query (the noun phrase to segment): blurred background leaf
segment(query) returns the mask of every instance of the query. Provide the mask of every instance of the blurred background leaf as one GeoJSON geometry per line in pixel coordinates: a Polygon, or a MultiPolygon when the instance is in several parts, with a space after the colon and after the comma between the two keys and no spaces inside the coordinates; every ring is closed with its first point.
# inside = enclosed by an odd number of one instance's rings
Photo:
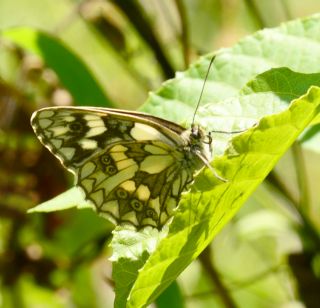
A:
{"type": "MultiPolygon", "coordinates": [[[[29,124],[31,113],[40,107],[82,104],[130,109],[138,109],[146,99],[149,91],[157,89],[164,80],[174,77],[174,72],[184,70],[202,54],[233,45],[244,36],[262,28],[278,26],[281,22],[319,12],[320,4],[318,0],[245,0],[241,1],[223,0],[108,1],[104,0],[70,1],[30,0],[1,0],[0,5],[0,271],[0,307],[113,307],[113,283],[111,279],[111,264],[106,258],[111,254],[107,246],[113,226],[88,209],[79,211],[75,209],[45,214],[25,214],[28,209],[65,191],[72,185],[72,179],[36,139],[29,124]],[[8,33],[18,33],[24,28],[37,37],[44,35],[48,53],[46,57],[27,48],[22,42],[29,39],[26,35],[20,36],[18,45],[8,38],[8,33]]],[[[275,169],[246,204],[214,241],[205,256],[192,263],[177,281],[179,288],[173,287],[163,297],[182,299],[176,303],[190,307],[224,307],[222,297],[231,298],[239,307],[263,307],[296,306],[319,307],[319,249],[317,245],[320,223],[319,207],[320,199],[317,187],[320,179],[318,123],[314,124],[301,139],[281,160],[275,169]]],[[[228,77],[242,88],[243,75],[229,62],[228,77]]],[[[309,64],[313,69],[317,56],[296,58],[293,68],[309,64]]],[[[248,71],[258,72],[255,63],[244,63],[248,71]]],[[[317,54],[317,43],[308,49],[317,54]]],[[[256,51],[250,44],[247,51],[252,54],[256,51]]],[[[159,299],[156,305],[161,306],[164,299],[159,299]]]]}

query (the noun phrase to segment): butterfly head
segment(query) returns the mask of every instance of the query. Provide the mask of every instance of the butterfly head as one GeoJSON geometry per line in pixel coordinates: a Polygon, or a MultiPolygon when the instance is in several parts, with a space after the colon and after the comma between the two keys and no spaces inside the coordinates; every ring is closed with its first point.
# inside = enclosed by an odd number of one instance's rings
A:
{"type": "Polygon", "coordinates": [[[183,135],[183,136],[186,141],[188,150],[187,152],[190,153],[195,154],[200,160],[206,164],[210,163],[211,157],[211,147],[212,139],[210,135],[211,134],[206,134],[205,130],[200,126],[193,123],[191,127],[188,131],[187,129],[183,135]]]}

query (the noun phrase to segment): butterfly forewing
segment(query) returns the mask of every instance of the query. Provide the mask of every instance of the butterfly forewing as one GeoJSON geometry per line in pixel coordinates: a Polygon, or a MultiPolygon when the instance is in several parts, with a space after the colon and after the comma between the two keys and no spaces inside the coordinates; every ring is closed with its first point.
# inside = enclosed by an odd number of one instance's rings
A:
{"type": "Polygon", "coordinates": [[[39,139],[62,163],[66,167],[76,175],[77,185],[83,189],[87,200],[91,201],[99,213],[107,217],[117,224],[130,224],[139,229],[149,225],[160,229],[172,215],[174,209],[178,203],[182,192],[192,180],[194,171],[201,165],[196,154],[191,151],[183,135],[185,129],[174,123],[141,113],[98,108],[90,108],[54,107],[40,110],[32,116],[32,125],[39,139]]]}
{"type": "MultiPolygon", "coordinates": [[[[31,123],[38,137],[41,141],[53,154],[59,158],[63,165],[69,169],[74,170],[86,160],[96,153],[104,149],[110,144],[120,141],[141,140],[161,140],[173,145],[181,142],[179,135],[172,130],[142,117],[137,117],[135,112],[131,117],[126,113],[114,112],[107,108],[105,112],[100,108],[74,108],[70,107],[66,108],[53,107],[40,110],[33,115],[31,123]]],[[[172,123],[178,128],[183,131],[178,125],[172,123]]],[[[152,119],[155,117],[148,116],[152,119]]]]}

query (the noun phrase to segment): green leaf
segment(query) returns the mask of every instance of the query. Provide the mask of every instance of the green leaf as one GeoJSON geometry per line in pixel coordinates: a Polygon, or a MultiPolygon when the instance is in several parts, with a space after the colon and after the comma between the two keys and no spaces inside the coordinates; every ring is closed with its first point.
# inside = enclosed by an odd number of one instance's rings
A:
{"type": "Polygon", "coordinates": [[[274,94],[283,101],[288,103],[306,93],[311,85],[320,85],[320,74],[318,73],[308,74],[295,72],[288,68],[282,68],[278,69],[270,70],[272,72],[271,74],[267,71],[255,77],[252,81],[248,82],[246,86],[241,90],[240,95],[248,95],[260,93],[270,93],[274,94]]]}
{"type": "MultiPolygon", "coordinates": [[[[315,124],[309,128],[304,132],[299,140],[302,144],[303,143],[303,148],[311,150],[315,152],[320,153],[320,133],[319,135],[320,129],[320,124],[315,124]]],[[[319,115],[313,122],[313,123],[320,118],[319,115]]]]}
{"type": "MultiPolygon", "coordinates": [[[[223,129],[227,131],[247,128],[258,123],[262,116],[283,112],[283,115],[274,116],[261,121],[258,127],[234,139],[232,145],[227,144],[232,135],[223,133],[220,139],[223,143],[218,143],[214,137],[214,144],[220,154],[228,148],[227,155],[214,161],[215,169],[230,182],[222,184],[215,179],[209,169],[200,175],[192,188],[193,193],[185,195],[180,204],[178,213],[173,220],[168,237],[157,248],[153,255],[150,249],[146,255],[143,249],[133,257],[128,255],[128,247],[131,251],[130,241],[123,245],[120,252],[115,244],[118,240],[114,239],[113,249],[115,254],[122,255],[121,272],[130,272],[130,283],[125,275],[115,275],[116,291],[120,291],[116,285],[121,284],[121,292],[117,292],[116,307],[124,307],[131,288],[133,286],[131,296],[137,292],[139,297],[145,295],[144,299],[147,303],[153,299],[206,247],[213,237],[234,214],[273,167],[284,152],[291,144],[303,128],[298,132],[292,129],[292,125],[296,125],[288,115],[294,113],[286,110],[289,106],[289,102],[300,95],[314,84],[319,85],[319,74],[310,75],[293,72],[286,68],[277,68],[263,73],[247,84],[239,97],[230,99],[214,104],[209,104],[200,109],[197,117],[201,120],[200,124],[210,129],[223,129]],[[139,254],[141,260],[145,260],[151,254],[146,266],[153,260],[153,266],[146,271],[144,267],[138,272],[143,263],[139,262],[139,254]],[[149,299],[146,291],[138,294],[139,284],[146,284],[151,290],[149,299]],[[194,255],[179,251],[185,247],[191,251],[194,255]],[[252,142],[252,147],[258,146],[257,153],[249,147],[252,142]],[[278,117],[282,122],[271,124],[278,117]],[[220,198],[226,193],[230,194],[224,200],[220,198]],[[289,126],[289,131],[284,130],[282,126],[289,126]],[[152,285],[151,280],[160,279],[152,285]],[[166,271],[170,279],[163,276],[166,271]],[[167,252],[170,256],[163,259],[167,252]],[[294,86],[298,81],[299,87],[294,86]],[[220,203],[215,204],[213,200],[220,203]],[[156,295],[152,296],[153,291],[156,295]]],[[[301,114],[301,120],[309,114],[301,114]]],[[[315,105],[314,116],[318,115],[315,105]]]]}
{"type": "MultiPolygon", "coordinates": [[[[276,66],[284,65],[302,72],[318,72],[320,68],[320,59],[314,54],[320,47],[316,33],[320,28],[320,19],[318,15],[302,21],[294,21],[276,29],[264,30],[245,38],[231,49],[224,50],[216,56],[214,67],[209,74],[209,81],[206,85],[202,104],[210,102],[197,112],[198,122],[209,130],[232,132],[245,129],[258,122],[262,116],[269,115],[285,110],[290,102],[303,94],[313,85],[319,85],[319,74],[298,74],[286,68],[272,70],[261,74],[251,81],[249,80],[257,73],[276,66]],[[298,61],[299,57],[306,54],[313,58],[306,61],[298,61]],[[291,40],[304,42],[307,36],[307,44],[298,44],[291,40]],[[274,43],[281,38],[281,44],[274,43]],[[233,80],[234,76],[238,76],[237,80],[233,80]]],[[[262,126],[263,120],[259,126],[264,135],[258,135],[259,128],[255,128],[258,145],[263,148],[260,159],[256,157],[246,163],[243,159],[246,155],[246,142],[237,143],[243,136],[237,137],[227,153],[230,157],[219,158],[215,162],[215,169],[220,170],[223,178],[230,179],[239,173],[237,169],[246,171],[251,185],[235,182],[231,188],[220,185],[214,186],[215,180],[210,178],[211,173],[207,171],[207,177],[199,176],[192,191],[201,190],[208,196],[200,198],[198,193],[186,194],[179,205],[179,213],[184,213],[184,219],[180,221],[183,216],[177,215],[174,220],[168,236],[160,245],[140,272],[131,292],[129,306],[134,306],[139,303],[149,303],[158,296],[161,292],[208,244],[216,233],[234,214],[249,195],[268,173],[296,137],[279,139],[284,132],[281,127],[274,127],[280,131],[269,137],[262,126]],[[242,155],[236,161],[238,144],[244,149],[242,155]],[[204,221],[192,227],[192,221],[204,217],[204,221]],[[221,201],[213,206],[211,200],[221,201]],[[223,202],[224,194],[229,200],[223,202]],[[275,159],[269,159],[270,154],[275,159]]],[[[212,56],[207,56],[196,63],[186,72],[177,74],[175,79],[167,82],[156,93],[152,94],[142,110],[182,123],[186,122],[190,124],[208,66],[212,56]]],[[[216,134],[214,138],[215,154],[222,154],[227,148],[231,135],[216,134]]],[[[312,120],[316,121],[316,111],[312,120]]]]}
{"type": "Polygon", "coordinates": [[[73,277],[72,292],[72,297],[76,307],[88,307],[97,308],[99,307],[97,297],[95,293],[93,280],[91,276],[90,267],[86,266],[78,267],[73,277]]]}
{"type": "Polygon", "coordinates": [[[95,254],[97,239],[103,237],[107,237],[109,233],[111,239],[111,233],[113,226],[110,222],[98,215],[90,209],[83,209],[80,211],[71,211],[64,217],[69,217],[68,221],[57,228],[49,244],[55,248],[54,252],[57,256],[61,253],[64,257],[69,256],[74,262],[76,257],[78,259],[85,255],[95,254]]]}
{"type": "Polygon", "coordinates": [[[260,121],[259,125],[236,137],[232,140],[232,144],[224,156],[217,158],[214,162],[214,167],[229,181],[225,183],[217,183],[210,170],[206,169],[197,177],[191,191],[182,197],[177,213],[170,227],[168,236],[161,241],[157,248],[140,271],[131,291],[127,307],[140,307],[152,302],[190,264],[212,240],[221,229],[232,217],[271,170],[279,159],[304,129],[320,111],[320,88],[312,87],[306,95],[294,101],[288,109],[278,114],[265,117],[260,121]]]}
{"type": "Polygon", "coordinates": [[[178,282],[174,282],[157,298],[156,303],[157,308],[168,308],[166,307],[175,308],[182,308],[185,306],[184,303],[183,296],[181,292],[177,283],[178,282]]]}
{"type": "Polygon", "coordinates": [[[83,208],[92,208],[91,204],[85,200],[83,191],[78,187],[76,186],[59,195],[52,199],[40,204],[33,208],[28,210],[28,213],[43,212],[49,212],[68,209],[71,208],[76,207],[80,209],[83,208]]]}
{"type": "Polygon", "coordinates": [[[92,73],[83,61],[74,53],[60,40],[46,33],[29,28],[15,28],[13,29],[2,31],[2,36],[7,39],[9,39],[23,48],[41,57],[47,65],[55,71],[63,85],[69,90],[77,105],[91,105],[108,107],[112,107],[112,104],[101,86],[94,78],[92,73]]]}
{"type": "Polygon", "coordinates": [[[155,249],[160,239],[161,234],[156,229],[146,228],[139,233],[134,230],[128,230],[118,227],[114,230],[111,245],[113,249],[113,254],[110,260],[113,261],[113,278],[115,282],[115,291],[116,295],[115,302],[115,307],[125,307],[126,305],[128,294],[137,277],[139,269],[141,268],[151,254],[155,249]]]}
{"type": "MultiPolygon", "coordinates": [[[[239,96],[212,104],[208,104],[199,108],[196,119],[197,122],[208,131],[223,131],[227,132],[242,131],[256,124],[262,116],[273,114],[285,110],[291,101],[306,93],[311,86],[320,86],[320,73],[308,74],[298,73],[286,68],[276,68],[265,72],[259,75],[245,86],[240,92],[239,96]]],[[[214,154],[223,154],[232,135],[218,133],[213,135],[214,139],[214,154]]],[[[311,122],[316,121],[317,117],[311,122]]]]}
{"type": "MultiPolygon", "coordinates": [[[[209,103],[215,103],[238,95],[242,88],[257,75],[276,67],[287,67],[294,71],[304,73],[318,73],[320,69],[320,41],[319,37],[320,27],[320,15],[318,14],[302,20],[296,20],[283,24],[277,28],[262,30],[244,38],[232,47],[218,51],[208,77],[202,99],[202,105],[209,103]]],[[[168,81],[157,91],[151,94],[145,105],[140,110],[180,123],[191,121],[195,108],[212,55],[209,55],[192,65],[187,71],[177,73],[176,78],[168,81]]]]}

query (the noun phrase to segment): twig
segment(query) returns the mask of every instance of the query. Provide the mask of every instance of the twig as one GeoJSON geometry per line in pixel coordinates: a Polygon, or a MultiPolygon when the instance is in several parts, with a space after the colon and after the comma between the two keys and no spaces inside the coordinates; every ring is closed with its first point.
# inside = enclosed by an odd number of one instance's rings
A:
{"type": "Polygon", "coordinates": [[[253,0],[244,0],[245,3],[249,11],[249,12],[255,21],[258,27],[258,28],[262,28],[266,27],[266,24],[260,11],[255,1],[253,0]]]}
{"type": "MultiPolygon", "coordinates": [[[[280,269],[281,265],[277,265],[275,266],[270,268],[264,271],[246,279],[242,281],[232,281],[228,282],[228,290],[232,291],[232,292],[241,290],[263,279],[272,274],[279,272],[279,267],[280,269]]],[[[187,296],[187,298],[198,298],[206,296],[211,296],[214,292],[214,295],[218,291],[214,289],[211,290],[209,290],[192,294],[187,296]]]]}
{"type": "Polygon", "coordinates": [[[295,210],[296,213],[299,217],[301,221],[302,228],[304,229],[305,233],[309,235],[310,238],[314,244],[316,248],[316,250],[320,251],[320,238],[318,233],[316,229],[313,225],[308,216],[302,211],[300,209],[299,203],[295,200],[283,183],[273,170],[268,176],[267,179],[268,183],[291,204],[291,208],[295,210]]]}
{"type": "Polygon", "coordinates": [[[189,64],[190,49],[189,34],[189,30],[186,11],[182,0],[175,0],[176,5],[178,13],[179,13],[181,25],[181,37],[180,35],[181,42],[183,49],[184,62],[185,68],[187,68],[189,64]]]}
{"type": "Polygon", "coordinates": [[[153,51],[156,57],[163,72],[165,78],[168,79],[174,77],[174,70],[165,54],[163,49],[157,37],[149,23],[141,6],[136,1],[118,0],[112,0],[112,3],[118,7],[124,13],[140,35],[143,39],[150,47],[153,51]]]}
{"type": "Polygon", "coordinates": [[[304,212],[305,213],[306,213],[310,206],[310,197],[308,187],[308,181],[306,171],[303,154],[302,151],[301,147],[299,143],[295,142],[292,147],[293,158],[294,158],[296,174],[300,193],[299,208],[299,210],[304,212]]]}
{"type": "Polygon", "coordinates": [[[236,304],[230,295],[229,292],[220,279],[219,275],[213,265],[211,261],[211,250],[209,245],[201,254],[199,257],[200,262],[214,284],[220,297],[224,304],[226,308],[236,308],[237,306],[236,304]]]}
{"type": "Polygon", "coordinates": [[[288,3],[286,0],[281,0],[280,3],[282,7],[284,14],[287,20],[289,20],[293,18],[289,8],[288,3]]]}

